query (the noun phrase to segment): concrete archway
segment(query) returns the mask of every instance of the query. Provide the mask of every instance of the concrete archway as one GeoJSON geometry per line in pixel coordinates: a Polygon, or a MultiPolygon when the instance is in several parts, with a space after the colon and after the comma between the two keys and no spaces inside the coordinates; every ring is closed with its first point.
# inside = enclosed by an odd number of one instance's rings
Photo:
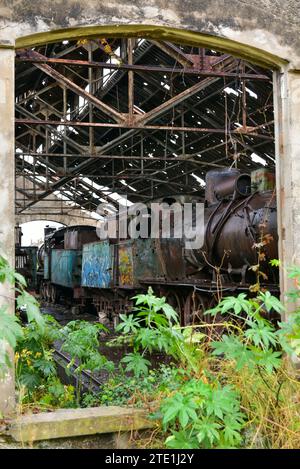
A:
{"type": "Polygon", "coordinates": [[[22,234],[21,239],[21,246],[40,246],[43,244],[44,236],[44,230],[46,226],[52,226],[56,228],[61,228],[65,226],[64,224],[54,221],[50,219],[38,219],[40,220],[28,221],[20,223],[21,233],[22,234]]]}
{"type": "Polygon", "coordinates": [[[82,225],[97,226],[97,220],[92,218],[67,214],[49,214],[49,216],[42,218],[37,214],[26,214],[28,215],[16,216],[16,223],[20,224],[20,225],[25,223],[47,219],[47,221],[51,221],[63,224],[68,226],[77,225],[82,225]]]}
{"type": "MultiPolygon", "coordinates": [[[[23,212],[15,214],[15,223],[22,224],[31,221],[37,221],[44,219],[50,220],[67,225],[89,225],[96,226],[97,220],[89,216],[89,212],[81,210],[82,209],[72,207],[63,201],[56,197],[54,201],[52,201],[52,208],[47,207],[47,202],[48,198],[46,198],[35,205],[35,211],[29,212],[23,212]]],[[[18,177],[15,182],[17,191],[19,187],[22,191],[25,185],[32,190],[33,186],[32,181],[24,180],[20,177],[18,177]]]]}
{"type": "MultiPolygon", "coordinates": [[[[108,5],[96,0],[83,1],[71,0],[57,1],[49,0],[33,5],[25,0],[21,0],[0,8],[0,58],[2,65],[0,73],[0,114],[1,118],[0,135],[2,146],[0,162],[0,180],[3,224],[0,235],[1,244],[10,262],[14,261],[14,243],[11,235],[15,225],[14,206],[14,49],[71,38],[117,36],[142,36],[219,49],[275,70],[274,88],[275,98],[278,216],[280,258],[287,264],[300,261],[300,146],[297,139],[300,132],[300,39],[298,34],[300,22],[297,4],[291,0],[279,0],[275,3],[268,0],[252,0],[251,4],[240,0],[174,0],[171,4],[161,0],[149,0],[145,2],[137,2],[116,0],[108,5]]],[[[14,382],[12,373],[0,384],[0,410],[7,415],[14,407],[14,382]]],[[[284,272],[281,279],[282,288],[286,290],[290,283],[284,272]]],[[[0,294],[5,295],[6,285],[0,285],[0,294]]]]}
{"type": "Polygon", "coordinates": [[[73,39],[105,37],[109,36],[114,37],[140,37],[167,41],[184,44],[214,48],[230,54],[237,56],[266,67],[279,67],[288,63],[288,60],[271,52],[267,49],[259,49],[255,41],[247,42],[249,40],[248,35],[241,34],[238,41],[218,36],[209,35],[202,32],[167,27],[163,27],[147,25],[122,25],[100,26],[96,26],[82,27],[37,33],[24,37],[20,37],[16,39],[16,48],[28,47],[32,47],[46,43],[62,41],[68,39],[73,39]]]}

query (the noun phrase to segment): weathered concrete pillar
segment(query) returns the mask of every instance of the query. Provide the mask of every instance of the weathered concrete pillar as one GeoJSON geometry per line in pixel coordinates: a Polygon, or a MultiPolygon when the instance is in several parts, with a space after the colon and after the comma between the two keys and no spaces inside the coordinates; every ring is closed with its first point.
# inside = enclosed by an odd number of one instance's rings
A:
{"type": "MultiPolygon", "coordinates": [[[[14,200],[14,186],[15,182],[14,165],[14,58],[15,54],[13,49],[8,49],[0,47],[0,251],[5,257],[11,265],[14,265],[14,200]]],[[[4,378],[0,379],[0,414],[4,415],[8,415],[13,411],[15,403],[14,392],[14,370],[9,370],[4,378]]],[[[7,298],[13,296],[9,286],[4,284],[0,284],[0,307],[3,305],[8,305],[10,311],[14,315],[14,300],[7,298]]]]}
{"type": "MultiPolygon", "coordinates": [[[[283,267],[281,270],[281,288],[283,293],[294,287],[293,283],[288,277],[286,268],[292,265],[300,265],[300,72],[284,70],[281,72],[275,72],[274,81],[274,95],[276,130],[276,157],[278,224],[279,242],[279,257],[282,261],[283,267]]],[[[296,306],[288,302],[287,306],[291,310],[296,306]]]]}

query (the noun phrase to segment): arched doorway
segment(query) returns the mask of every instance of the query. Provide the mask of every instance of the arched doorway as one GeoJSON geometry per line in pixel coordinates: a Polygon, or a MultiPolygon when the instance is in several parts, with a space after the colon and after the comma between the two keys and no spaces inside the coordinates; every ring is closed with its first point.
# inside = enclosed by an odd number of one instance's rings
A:
{"type": "MultiPolygon", "coordinates": [[[[275,74],[276,134],[277,156],[282,160],[277,168],[277,192],[279,196],[279,218],[280,250],[282,259],[289,261],[294,257],[297,238],[294,234],[298,226],[298,222],[295,216],[299,211],[295,203],[299,189],[295,172],[297,168],[296,157],[298,153],[297,136],[300,125],[298,120],[299,94],[299,79],[296,73],[288,72],[288,65],[285,54],[273,55],[270,51],[262,50],[249,46],[249,42],[237,42],[219,37],[209,36],[191,32],[181,32],[177,30],[151,26],[147,28],[138,26],[134,32],[134,26],[126,26],[118,30],[121,36],[134,37],[142,33],[147,34],[157,40],[161,37],[168,39],[178,40],[179,35],[186,43],[210,46],[244,57],[249,53],[249,58],[260,65],[270,66],[276,69],[275,74]]],[[[5,96],[0,103],[1,111],[5,117],[4,124],[1,130],[1,136],[4,143],[3,154],[6,160],[1,177],[3,208],[3,216],[8,221],[2,236],[3,242],[11,260],[13,256],[13,244],[8,233],[14,225],[12,188],[13,190],[13,173],[7,162],[13,160],[13,129],[12,124],[14,103],[12,86],[13,72],[14,52],[9,48],[3,48],[0,52],[4,64],[0,78],[4,84],[5,96]]],[[[82,29],[68,30],[52,32],[49,38],[49,31],[36,36],[21,37],[17,42],[17,47],[28,47],[47,42],[82,37],[94,37],[109,32],[104,28],[92,27],[90,31],[82,29]]],[[[13,377],[8,377],[7,381],[1,387],[1,392],[4,396],[3,407],[6,412],[13,404],[13,377]]],[[[118,27],[113,25],[108,27],[110,35],[118,27]]],[[[283,286],[287,286],[287,278],[283,275],[283,286]]],[[[300,254],[296,252],[296,261],[300,254]]]]}

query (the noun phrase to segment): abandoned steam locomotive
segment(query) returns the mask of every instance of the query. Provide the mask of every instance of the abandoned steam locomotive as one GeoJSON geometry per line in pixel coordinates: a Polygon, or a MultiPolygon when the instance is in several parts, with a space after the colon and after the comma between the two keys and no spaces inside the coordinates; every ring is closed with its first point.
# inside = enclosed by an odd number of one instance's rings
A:
{"type": "Polygon", "coordinates": [[[257,275],[261,275],[260,281],[268,286],[274,292],[278,291],[278,277],[270,266],[269,260],[277,257],[277,239],[276,200],[274,186],[274,176],[266,171],[255,172],[252,177],[237,170],[224,168],[210,171],[206,175],[205,201],[199,196],[178,196],[159,200],[168,204],[200,201],[205,202],[203,244],[198,248],[186,248],[184,237],[123,239],[117,237],[104,240],[98,239],[95,227],[80,226],[68,227],[56,230],[48,229],[45,233],[45,242],[38,254],[39,262],[43,267],[40,289],[43,298],[51,302],[57,302],[62,297],[81,307],[88,305],[104,319],[113,322],[120,312],[128,311],[132,305],[132,296],[138,291],[147,289],[150,285],[157,294],[166,296],[168,300],[181,314],[183,324],[189,324],[198,315],[215,301],[217,293],[230,294],[236,290],[245,291],[257,281],[257,275]]]}

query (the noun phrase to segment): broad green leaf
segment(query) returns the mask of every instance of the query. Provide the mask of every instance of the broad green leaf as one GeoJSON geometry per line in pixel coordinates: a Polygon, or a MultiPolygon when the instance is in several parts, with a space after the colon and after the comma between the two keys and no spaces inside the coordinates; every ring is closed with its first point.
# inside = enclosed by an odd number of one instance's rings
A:
{"type": "Polygon", "coordinates": [[[271,295],[272,294],[268,291],[264,293],[262,292],[259,293],[258,298],[259,299],[263,302],[268,312],[270,312],[273,308],[276,312],[280,313],[284,311],[285,309],[281,302],[276,297],[271,295]]]}
{"type": "Polygon", "coordinates": [[[16,272],[15,271],[14,276],[16,280],[21,286],[26,287],[27,287],[27,283],[24,277],[20,274],[16,272]]]}
{"type": "Polygon", "coordinates": [[[276,336],[275,329],[269,325],[261,324],[251,321],[250,326],[245,332],[245,337],[249,339],[253,342],[255,346],[259,346],[265,348],[272,346],[270,345],[276,346],[278,341],[276,336]]]}
{"type": "Polygon", "coordinates": [[[2,306],[0,309],[0,340],[7,341],[9,345],[13,348],[15,348],[17,339],[21,338],[23,336],[23,332],[18,319],[15,315],[8,312],[6,306],[2,306]]]}
{"type": "Polygon", "coordinates": [[[119,331],[123,332],[124,334],[133,333],[137,332],[137,331],[140,327],[140,320],[137,318],[132,315],[134,314],[130,314],[127,316],[124,314],[120,314],[120,318],[122,322],[117,325],[116,330],[119,331]]]}
{"type": "Polygon", "coordinates": [[[128,372],[132,371],[136,377],[138,377],[142,375],[146,375],[148,372],[148,367],[150,366],[150,362],[139,354],[137,353],[128,353],[121,361],[121,363],[125,363],[126,365],[125,371],[129,371],[128,372]]]}
{"type": "Polygon", "coordinates": [[[18,308],[25,307],[28,319],[29,322],[36,321],[36,322],[42,330],[44,330],[45,324],[45,322],[43,316],[41,315],[38,301],[31,295],[27,292],[23,290],[21,294],[17,296],[17,306],[18,308]]]}
{"type": "Polygon", "coordinates": [[[170,323],[171,322],[173,321],[176,324],[180,323],[179,322],[178,315],[176,311],[175,311],[173,307],[166,303],[162,306],[162,309],[166,316],[170,323]]]}
{"type": "Polygon", "coordinates": [[[183,395],[182,393],[177,393],[171,397],[166,399],[162,404],[161,409],[163,413],[163,418],[162,423],[165,428],[170,423],[178,420],[182,428],[186,427],[190,421],[193,422],[197,420],[197,412],[196,414],[197,405],[192,397],[183,395]]]}
{"type": "Polygon", "coordinates": [[[220,424],[217,423],[213,420],[209,418],[202,418],[197,424],[197,438],[199,442],[200,443],[201,443],[206,439],[208,439],[211,445],[218,442],[220,438],[219,428],[220,429],[221,428],[220,424]]]}
{"type": "Polygon", "coordinates": [[[189,432],[183,431],[175,432],[177,431],[172,431],[172,435],[168,436],[165,442],[167,448],[174,449],[197,449],[199,446],[196,438],[190,436],[189,432]]]}

